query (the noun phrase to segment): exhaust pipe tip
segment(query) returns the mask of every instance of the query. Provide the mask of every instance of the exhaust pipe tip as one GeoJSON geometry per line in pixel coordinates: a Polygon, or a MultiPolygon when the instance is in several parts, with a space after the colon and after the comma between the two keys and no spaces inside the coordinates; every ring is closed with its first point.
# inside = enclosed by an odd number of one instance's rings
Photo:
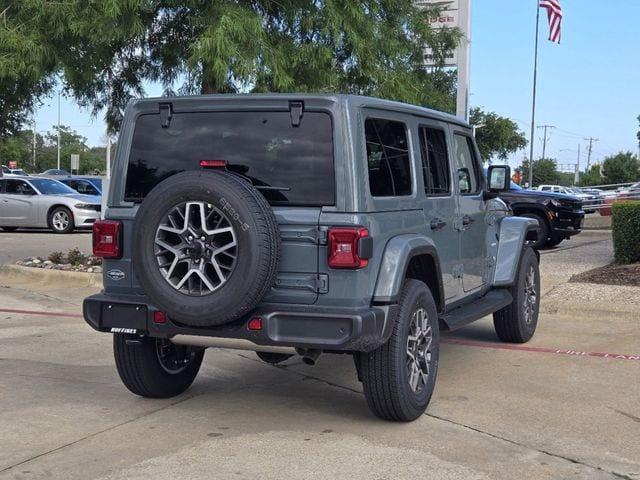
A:
{"type": "Polygon", "coordinates": [[[298,349],[298,354],[301,355],[303,363],[310,366],[314,366],[316,363],[318,358],[323,351],[316,349],[298,349]]]}

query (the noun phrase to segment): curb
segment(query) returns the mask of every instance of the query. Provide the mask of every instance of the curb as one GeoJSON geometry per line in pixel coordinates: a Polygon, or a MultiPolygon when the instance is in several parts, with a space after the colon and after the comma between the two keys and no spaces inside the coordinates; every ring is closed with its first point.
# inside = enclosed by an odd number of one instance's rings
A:
{"type": "Polygon", "coordinates": [[[2,265],[0,268],[0,285],[6,285],[13,282],[36,284],[40,286],[56,286],[60,288],[66,288],[97,287],[102,288],[103,284],[102,273],[88,273],[36,268],[17,265],[2,265]]]}

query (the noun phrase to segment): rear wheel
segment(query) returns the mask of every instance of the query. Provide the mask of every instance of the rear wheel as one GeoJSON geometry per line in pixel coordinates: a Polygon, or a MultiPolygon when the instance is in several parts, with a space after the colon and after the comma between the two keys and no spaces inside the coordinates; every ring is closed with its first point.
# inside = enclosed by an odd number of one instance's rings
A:
{"type": "Polygon", "coordinates": [[[521,256],[515,283],[510,289],[513,299],[511,304],[493,314],[495,331],[502,341],[513,343],[524,343],[530,340],[535,332],[538,320],[540,296],[540,280],[538,260],[536,255],[532,249],[527,247],[523,251],[521,256]]]}
{"type": "Polygon", "coordinates": [[[73,232],[75,226],[72,212],[67,207],[56,207],[50,212],[48,221],[50,229],[55,233],[64,234],[73,232]]]}
{"type": "Polygon", "coordinates": [[[404,284],[401,295],[399,313],[391,336],[387,343],[373,351],[359,354],[358,364],[368,405],[372,412],[380,418],[392,421],[412,421],[424,413],[433,393],[437,373],[439,354],[439,331],[436,304],[428,287],[418,280],[408,279],[404,284]]]}
{"type": "Polygon", "coordinates": [[[549,247],[554,247],[560,244],[564,239],[565,238],[552,238],[547,242],[546,246],[549,247]]]}
{"type": "Polygon", "coordinates": [[[196,347],[177,345],[165,339],[160,339],[121,334],[114,334],[113,344],[115,360],[118,372],[123,383],[132,392],[143,397],[158,398],[169,398],[183,393],[193,382],[203,361],[204,349],[196,347]]]}
{"type": "Polygon", "coordinates": [[[538,221],[539,227],[537,240],[534,242],[530,242],[529,244],[532,248],[539,249],[547,245],[550,236],[550,232],[549,227],[545,218],[541,215],[534,213],[524,213],[519,216],[535,219],[538,221]]]}

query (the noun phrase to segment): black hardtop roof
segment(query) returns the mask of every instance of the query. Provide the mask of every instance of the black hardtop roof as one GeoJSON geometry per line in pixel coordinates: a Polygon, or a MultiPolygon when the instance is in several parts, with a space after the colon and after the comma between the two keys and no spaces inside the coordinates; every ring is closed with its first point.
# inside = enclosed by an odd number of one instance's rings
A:
{"type": "Polygon", "coordinates": [[[387,110],[431,118],[458,125],[467,128],[471,128],[468,123],[456,116],[436,110],[404,103],[372,97],[348,94],[319,94],[285,93],[259,94],[224,94],[181,96],[147,98],[134,100],[132,104],[137,105],[150,103],[169,102],[176,104],[189,104],[225,101],[230,102],[254,102],[274,100],[318,100],[327,102],[348,104],[353,107],[387,110]]]}

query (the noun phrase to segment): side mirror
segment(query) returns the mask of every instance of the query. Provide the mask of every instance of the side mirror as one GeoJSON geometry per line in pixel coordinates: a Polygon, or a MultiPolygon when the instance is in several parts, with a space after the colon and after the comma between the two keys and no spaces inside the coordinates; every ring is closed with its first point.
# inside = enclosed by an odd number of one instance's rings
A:
{"type": "Polygon", "coordinates": [[[488,167],[487,179],[489,192],[496,193],[510,190],[511,173],[509,165],[497,165],[488,167]]]}

